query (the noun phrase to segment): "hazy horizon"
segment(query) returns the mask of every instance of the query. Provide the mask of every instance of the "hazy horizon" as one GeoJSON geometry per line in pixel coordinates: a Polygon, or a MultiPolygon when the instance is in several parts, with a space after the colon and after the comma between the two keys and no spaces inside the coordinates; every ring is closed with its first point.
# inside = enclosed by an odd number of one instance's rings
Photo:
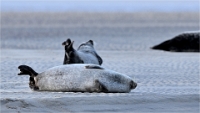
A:
{"type": "Polygon", "coordinates": [[[148,0],[137,1],[139,0],[131,1],[115,1],[111,0],[105,1],[90,1],[86,0],[80,1],[69,1],[71,0],[65,1],[54,1],[56,0],[47,1],[43,0],[43,1],[36,0],[36,1],[13,0],[4,0],[2,1],[1,2],[1,11],[32,11],[36,12],[41,11],[51,11],[55,12],[64,11],[76,11],[97,12],[138,12],[142,11],[147,12],[147,11],[164,12],[192,12],[199,12],[199,1],[197,0],[186,0],[182,1],[178,0],[162,0],[158,1],[152,0],[148,0]]]}

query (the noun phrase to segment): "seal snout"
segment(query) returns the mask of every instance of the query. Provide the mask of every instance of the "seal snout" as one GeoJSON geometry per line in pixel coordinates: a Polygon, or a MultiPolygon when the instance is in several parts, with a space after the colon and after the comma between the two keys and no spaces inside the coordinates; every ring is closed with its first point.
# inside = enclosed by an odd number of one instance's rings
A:
{"type": "Polygon", "coordinates": [[[137,87],[137,83],[136,83],[133,81],[131,81],[130,84],[130,89],[135,89],[137,87]]]}

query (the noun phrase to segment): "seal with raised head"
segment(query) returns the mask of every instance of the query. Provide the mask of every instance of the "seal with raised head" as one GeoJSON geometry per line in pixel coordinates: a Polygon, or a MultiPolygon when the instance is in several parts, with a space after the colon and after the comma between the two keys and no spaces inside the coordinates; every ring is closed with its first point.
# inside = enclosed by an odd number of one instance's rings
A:
{"type": "Polygon", "coordinates": [[[77,50],[74,49],[73,46],[74,41],[71,41],[71,39],[68,39],[61,44],[64,46],[65,46],[65,54],[63,64],[72,64],[77,63],[92,64],[96,64],[101,65],[103,62],[102,58],[99,56],[94,48],[94,44],[92,40],[90,40],[87,42],[83,43],[79,46],[77,50]]]}
{"type": "Polygon", "coordinates": [[[128,76],[111,70],[106,69],[98,65],[92,64],[73,64],[69,65],[64,65],[53,67],[41,73],[39,73],[35,72],[32,68],[26,65],[21,65],[17,68],[21,71],[18,75],[28,75],[32,78],[34,78],[29,81],[33,84],[29,84],[31,89],[33,90],[40,91],[52,91],[73,92],[95,92],[116,93],[127,93],[136,88],[137,84],[128,76]]]}
{"type": "Polygon", "coordinates": [[[180,52],[200,52],[199,44],[200,38],[200,32],[188,32],[180,34],[169,40],[167,40],[159,44],[154,46],[153,48],[152,46],[152,49],[161,50],[167,51],[180,52]]]}

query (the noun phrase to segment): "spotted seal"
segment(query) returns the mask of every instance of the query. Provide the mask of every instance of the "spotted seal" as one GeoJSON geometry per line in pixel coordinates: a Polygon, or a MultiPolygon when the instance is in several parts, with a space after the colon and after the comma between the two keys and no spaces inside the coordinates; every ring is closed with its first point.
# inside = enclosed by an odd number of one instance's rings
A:
{"type": "Polygon", "coordinates": [[[127,93],[136,88],[137,84],[128,76],[108,69],[106,69],[98,65],[92,64],[72,64],[68,65],[62,65],[53,67],[41,73],[39,73],[35,72],[32,68],[26,65],[21,65],[17,68],[20,70],[20,74],[19,72],[18,75],[28,75],[32,78],[34,78],[29,82],[32,84],[29,84],[30,88],[37,91],[52,91],[73,92],[95,92],[116,93],[127,93]]]}

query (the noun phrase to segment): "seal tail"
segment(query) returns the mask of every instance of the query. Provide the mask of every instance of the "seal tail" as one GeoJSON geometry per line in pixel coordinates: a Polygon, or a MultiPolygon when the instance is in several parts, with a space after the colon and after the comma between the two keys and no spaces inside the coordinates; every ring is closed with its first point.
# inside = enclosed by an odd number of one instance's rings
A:
{"type": "Polygon", "coordinates": [[[19,72],[18,75],[30,75],[30,77],[34,77],[38,75],[38,73],[36,72],[30,67],[26,65],[21,65],[17,68],[20,70],[20,74],[19,72]]]}

